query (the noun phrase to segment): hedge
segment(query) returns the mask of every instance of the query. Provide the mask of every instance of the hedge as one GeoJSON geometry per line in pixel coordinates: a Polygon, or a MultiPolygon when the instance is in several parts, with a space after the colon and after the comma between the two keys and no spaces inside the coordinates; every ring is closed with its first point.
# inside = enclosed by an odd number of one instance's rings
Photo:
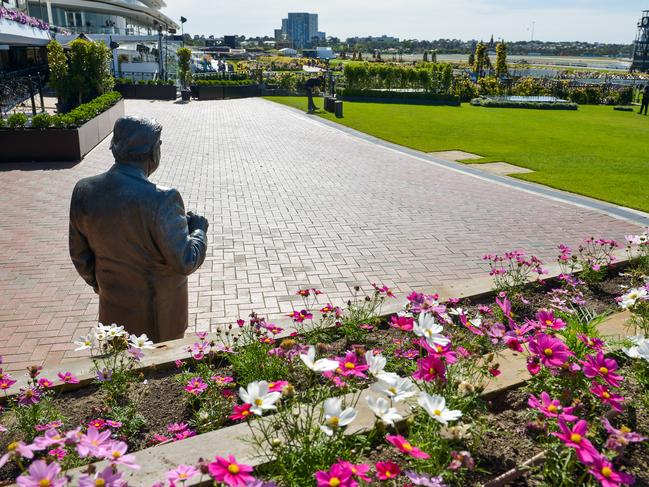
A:
{"type": "Polygon", "coordinates": [[[561,102],[562,103],[550,102],[516,101],[496,100],[481,98],[475,98],[471,100],[471,105],[476,106],[480,106],[490,108],[518,108],[529,109],[552,110],[577,110],[579,106],[575,103],[561,102]]]}
{"type": "Polygon", "coordinates": [[[435,93],[448,93],[451,88],[453,77],[451,64],[423,63],[415,67],[373,63],[347,63],[344,70],[346,88],[354,89],[371,89],[384,88],[388,89],[401,88],[412,88],[421,89],[435,93]]]}
{"type": "Polygon", "coordinates": [[[175,84],[173,80],[164,80],[160,79],[154,80],[142,80],[136,81],[130,78],[118,78],[114,81],[116,85],[137,85],[135,84],[142,85],[173,85],[175,84]]]}
{"type": "Polygon", "coordinates": [[[246,79],[248,80],[216,80],[195,80],[193,85],[198,86],[247,86],[256,84],[255,80],[246,79]]]}
{"type": "Polygon", "coordinates": [[[396,91],[377,90],[367,89],[354,89],[346,88],[337,90],[336,91],[337,96],[341,98],[373,98],[396,99],[405,99],[431,101],[450,102],[459,102],[459,97],[451,94],[439,94],[428,92],[396,91]]]}
{"type": "MultiPolygon", "coordinates": [[[[27,116],[19,113],[8,116],[6,124],[11,128],[26,128],[42,129],[51,127],[58,128],[75,128],[80,126],[87,122],[116,104],[122,97],[120,93],[112,91],[104,94],[88,102],[77,107],[68,113],[64,114],[51,115],[44,113],[33,116],[29,122],[27,116]]],[[[4,127],[5,123],[0,118],[0,127],[4,127]]]]}

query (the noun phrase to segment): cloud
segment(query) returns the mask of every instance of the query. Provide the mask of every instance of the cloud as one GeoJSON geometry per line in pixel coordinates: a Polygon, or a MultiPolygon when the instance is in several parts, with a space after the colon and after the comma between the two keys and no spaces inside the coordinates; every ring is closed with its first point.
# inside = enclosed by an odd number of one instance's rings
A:
{"type": "Polygon", "coordinates": [[[166,14],[176,19],[182,15],[188,18],[185,32],[220,36],[225,34],[266,35],[272,36],[274,28],[280,28],[281,20],[290,11],[307,11],[319,14],[319,27],[330,35],[341,37],[388,34],[404,38],[435,39],[440,38],[487,39],[492,35],[511,40],[530,39],[532,22],[535,22],[535,38],[542,40],[574,40],[630,43],[635,36],[635,26],[643,8],[649,8],[643,0],[619,0],[615,2],[600,0],[534,0],[353,0],[305,0],[298,2],[291,0],[239,0],[235,2],[219,2],[211,0],[167,0],[166,14]]]}

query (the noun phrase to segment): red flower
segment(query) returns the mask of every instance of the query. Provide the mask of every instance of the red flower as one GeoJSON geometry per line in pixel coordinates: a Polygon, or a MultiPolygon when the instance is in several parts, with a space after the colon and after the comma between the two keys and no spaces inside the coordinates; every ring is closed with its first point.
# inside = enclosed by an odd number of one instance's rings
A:
{"type": "Polygon", "coordinates": [[[235,421],[247,419],[248,416],[252,415],[252,412],[250,410],[251,404],[245,403],[241,405],[235,405],[233,410],[233,414],[228,417],[232,420],[235,421]]]}
{"type": "Polygon", "coordinates": [[[375,466],[377,471],[377,475],[380,480],[389,480],[394,478],[398,476],[401,472],[401,470],[397,464],[387,461],[389,462],[377,462],[375,466]]]}

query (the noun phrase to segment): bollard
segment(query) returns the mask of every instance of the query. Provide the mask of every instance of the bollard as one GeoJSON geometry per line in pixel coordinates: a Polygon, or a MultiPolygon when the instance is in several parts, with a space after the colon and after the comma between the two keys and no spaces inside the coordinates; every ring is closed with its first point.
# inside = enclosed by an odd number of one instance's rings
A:
{"type": "Polygon", "coordinates": [[[343,101],[339,100],[334,101],[335,107],[335,114],[336,118],[343,118],[343,101]]]}

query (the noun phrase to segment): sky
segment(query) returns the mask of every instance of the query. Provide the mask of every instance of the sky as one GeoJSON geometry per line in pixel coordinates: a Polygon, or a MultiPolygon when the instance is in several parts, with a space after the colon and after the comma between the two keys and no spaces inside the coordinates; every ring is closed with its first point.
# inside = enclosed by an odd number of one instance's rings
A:
{"type": "Polygon", "coordinates": [[[456,38],[464,40],[498,38],[513,41],[531,39],[534,26],[534,39],[546,41],[574,41],[630,43],[635,39],[637,23],[643,9],[649,9],[649,0],[398,0],[237,0],[233,1],[205,0],[166,0],[168,6],[162,11],[178,22],[179,16],[186,16],[185,33],[221,36],[229,34],[252,36],[273,35],[273,29],[281,27],[281,20],[289,11],[319,13],[319,30],[340,38],[386,34],[405,39],[421,39],[456,38]]]}

